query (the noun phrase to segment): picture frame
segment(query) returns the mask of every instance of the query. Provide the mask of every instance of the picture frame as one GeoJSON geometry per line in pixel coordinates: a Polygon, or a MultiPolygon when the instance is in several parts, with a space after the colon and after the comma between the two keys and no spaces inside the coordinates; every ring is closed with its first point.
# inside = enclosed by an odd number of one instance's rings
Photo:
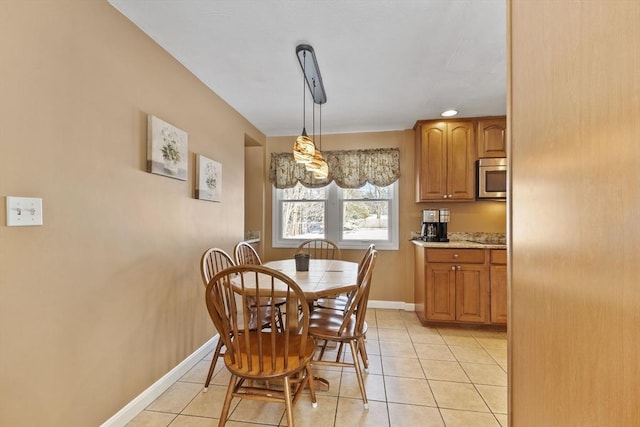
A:
{"type": "Polygon", "coordinates": [[[214,160],[208,158],[202,155],[196,155],[196,178],[195,199],[204,200],[216,202],[220,202],[222,193],[222,164],[214,160]]]}
{"type": "Polygon", "coordinates": [[[152,115],[148,115],[147,128],[147,172],[185,181],[187,180],[188,166],[188,133],[152,115]]]}

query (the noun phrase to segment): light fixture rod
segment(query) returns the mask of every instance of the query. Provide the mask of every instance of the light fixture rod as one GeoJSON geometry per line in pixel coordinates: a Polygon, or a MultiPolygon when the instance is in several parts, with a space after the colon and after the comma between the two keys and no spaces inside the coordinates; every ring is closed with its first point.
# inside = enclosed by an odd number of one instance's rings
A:
{"type": "Polygon", "coordinates": [[[322,134],[322,104],[320,104],[319,107],[319,138],[318,149],[321,150],[322,148],[321,144],[322,134]]]}
{"type": "MultiPolygon", "coordinates": [[[[306,92],[304,80],[303,81],[303,128],[302,135],[305,136],[307,135],[306,132],[306,92]]],[[[303,61],[302,65],[303,73],[306,73],[306,52],[303,52],[303,61]]]]}
{"type": "Polygon", "coordinates": [[[304,75],[306,82],[315,104],[322,104],[327,102],[327,98],[314,50],[310,45],[305,44],[301,44],[296,47],[296,54],[304,75]],[[305,61],[305,53],[309,54],[311,61],[305,61]],[[312,86],[314,79],[317,86],[315,92],[312,87],[312,86]]]}

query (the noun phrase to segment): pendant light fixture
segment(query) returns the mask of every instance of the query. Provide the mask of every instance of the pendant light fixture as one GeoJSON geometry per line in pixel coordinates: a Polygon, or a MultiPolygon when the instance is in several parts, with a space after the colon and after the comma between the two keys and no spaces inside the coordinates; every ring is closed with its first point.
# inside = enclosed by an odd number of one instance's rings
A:
{"type": "Polygon", "coordinates": [[[306,112],[305,107],[305,81],[313,97],[314,113],[314,133],[315,131],[315,104],[324,104],[327,99],[314,50],[310,45],[302,44],[296,47],[296,55],[303,72],[303,129],[302,133],[296,140],[294,144],[293,154],[296,162],[305,164],[305,170],[314,172],[314,177],[319,178],[326,178],[328,175],[328,167],[322,156],[321,152],[316,147],[312,139],[308,137],[305,127],[306,112]],[[309,56],[309,60],[307,63],[307,56],[309,56]]]}
{"type": "Polygon", "coordinates": [[[296,46],[296,53],[298,60],[303,72],[306,83],[311,93],[313,91],[312,84],[314,80],[317,84],[316,92],[312,93],[314,104],[323,104],[327,102],[327,99],[322,79],[316,58],[314,49],[310,45],[303,44],[296,46]]]}
{"type": "MultiPolygon", "coordinates": [[[[328,177],[328,166],[325,160],[323,159],[321,151],[321,118],[322,104],[318,104],[320,105],[320,110],[319,139],[318,137],[319,144],[315,148],[312,162],[305,165],[306,170],[313,173],[314,178],[319,179],[324,179],[328,177]]],[[[315,104],[314,102],[313,119],[313,133],[315,138],[315,104]]],[[[315,96],[317,84],[314,77],[313,82],[313,88],[312,94],[315,96]]]]}
{"type": "MultiPolygon", "coordinates": [[[[320,112],[319,117],[319,140],[318,149],[316,149],[316,154],[317,152],[320,162],[316,165],[316,169],[313,172],[314,177],[317,179],[326,179],[328,176],[328,165],[322,156],[320,151],[321,147],[322,131],[321,133],[322,126],[321,128],[322,122],[322,104],[320,104],[319,109],[320,112]]],[[[314,153],[314,155],[314,165],[316,158],[314,153]]]]}
{"type": "Polygon", "coordinates": [[[314,158],[315,146],[311,138],[307,134],[305,125],[306,123],[306,96],[305,98],[306,90],[305,86],[306,72],[306,50],[303,53],[303,61],[302,63],[303,71],[303,129],[301,135],[297,137],[294,143],[293,152],[294,159],[297,163],[308,164],[312,162],[314,158]]]}
{"type": "MultiPolygon", "coordinates": [[[[314,112],[315,113],[315,104],[324,104],[327,100],[327,96],[324,89],[316,55],[312,47],[306,44],[296,45],[296,55],[302,69],[302,73],[304,78],[302,84],[302,134],[298,137],[293,145],[293,157],[297,163],[303,163],[308,171],[316,172],[322,165],[327,163],[322,159],[322,154],[315,146],[312,139],[307,134],[305,127],[306,120],[305,97],[305,81],[313,98],[314,112]]],[[[315,131],[315,115],[314,116],[314,133],[315,131]]]]}

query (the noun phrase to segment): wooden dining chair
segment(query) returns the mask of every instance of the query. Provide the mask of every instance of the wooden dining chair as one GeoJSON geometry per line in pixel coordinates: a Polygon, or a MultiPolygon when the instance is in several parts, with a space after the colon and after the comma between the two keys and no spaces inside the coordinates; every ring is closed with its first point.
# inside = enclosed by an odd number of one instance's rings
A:
{"type": "MultiPolygon", "coordinates": [[[[329,306],[328,308],[341,311],[346,313],[358,291],[358,288],[348,293],[339,295],[336,299],[337,301],[333,307],[329,306]]],[[[362,284],[363,282],[363,275],[367,273],[367,270],[372,259],[371,254],[375,249],[375,244],[371,243],[367,249],[358,267],[358,276],[357,283],[362,284]]],[[[358,347],[358,353],[361,358],[365,372],[369,372],[369,361],[365,343],[366,339],[366,334],[367,326],[365,320],[363,336],[360,341],[360,345],[358,347]]],[[[344,344],[340,344],[340,348],[341,350],[344,344]]]]}
{"type": "Polygon", "coordinates": [[[296,253],[302,253],[309,254],[314,259],[323,259],[336,260],[341,259],[341,251],[337,244],[330,240],[326,239],[310,239],[301,243],[297,248],[296,253]]]}
{"type": "MultiPolygon", "coordinates": [[[[234,254],[236,265],[262,265],[261,259],[256,250],[248,243],[244,241],[240,241],[234,248],[234,254]]],[[[285,306],[285,301],[281,298],[275,301],[276,312],[277,316],[276,321],[277,319],[276,328],[284,328],[283,310],[283,306],[285,306]]],[[[270,301],[260,299],[260,305],[266,306],[270,306],[270,301]]]]}
{"type": "Polygon", "coordinates": [[[257,252],[248,242],[242,241],[237,244],[234,249],[234,254],[235,260],[237,265],[247,264],[252,265],[262,265],[262,262],[257,252]]]}
{"type": "MultiPolygon", "coordinates": [[[[285,403],[287,426],[294,426],[292,407],[301,395],[303,389],[308,385],[313,407],[317,406],[311,363],[315,348],[315,340],[309,333],[309,312],[303,291],[292,279],[280,272],[263,266],[245,264],[223,270],[213,277],[206,288],[206,302],[211,319],[219,331],[226,347],[224,362],[231,375],[218,426],[224,426],[234,397],[261,401],[285,403]],[[250,301],[259,298],[271,301],[270,309],[271,323],[275,322],[275,301],[282,296],[288,304],[300,305],[299,328],[253,330],[246,325],[244,313],[252,309],[250,301]]],[[[268,311],[266,306],[256,306],[259,313],[268,311]]]]}
{"type": "MultiPolygon", "coordinates": [[[[201,259],[201,274],[204,286],[206,287],[213,276],[224,269],[236,266],[230,255],[224,250],[217,248],[210,248],[206,250],[201,259]]],[[[252,329],[257,330],[258,326],[262,329],[271,327],[270,317],[268,311],[260,313],[260,318],[254,306],[249,314],[249,324],[252,329]]],[[[219,337],[214,353],[204,386],[204,392],[207,392],[217,361],[220,356],[224,356],[222,349],[224,341],[219,337]]]]}
{"type": "MultiPolygon", "coordinates": [[[[230,255],[223,250],[218,248],[209,248],[203,253],[201,260],[201,274],[204,286],[206,287],[212,278],[219,272],[227,268],[235,266],[235,265],[230,255]]],[[[224,342],[221,337],[219,338],[214,353],[205,383],[204,388],[204,392],[207,392],[214,370],[218,357],[225,354],[221,352],[224,342]]]]}
{"type": "Polygon", "coordinates": [[[344,367],[352,366],[355,370],[365,409],[369,407],[360,364],[358,354],[366,359],[364,336],[367,330],[367,324],[365,320],[372,277],[378,251],[374,249],[369,252],[367,257],[362,264],[362,274],[358,274],[358,289],[343,312],[331,309],[316,309],[312,311],[309,326],[309,333],[318,340],[323,342],[318,355],[312,363],[316,365],[328,365],[344,367]],[[329,342],[338,343],[338,349],[336,358],[331,360],[324,360],[325,350],[329,342]],[[349,344],[353,361],[342,360],[342,352],[344,344],[349,344]]]}
{"type": "MultiPolygon", "coordinates": [[[[335,310],[344,311],[348,304],[355,294],[355,290],[346,294],[342,294],[335,296],[321,298],[316,301],[316,306],[320,308],[334,309],[335,310]]],[[[359,265],[358,275],[362,274],[365,260],[369,257],[371,251],[375,250],[375,244],[371,243],[367,249],[359,265]]]]}
{"type": "MultiPolygon", "coordinates": [[[[334,297],[330,297],[318,299],[316,303],[317,307],[331,309],[346,312],[357,292],[357,288],[348,293],[339,295],[334,297]]],[[[375,244],[371,243],[367,249],[359,265],[358,272],[358,283],[361,283],[361,276],[366,273],[366,269],[369,261],[371,252],[375,249],[375,244]]],[[[362,360],[364,369],[368,373],[369,367],[369,360],[365,345],[360,345],[358,348],[360,356],[362,360]]],[[[366,329],[362,339],[362,341],[366,341],[366,329]]]]}

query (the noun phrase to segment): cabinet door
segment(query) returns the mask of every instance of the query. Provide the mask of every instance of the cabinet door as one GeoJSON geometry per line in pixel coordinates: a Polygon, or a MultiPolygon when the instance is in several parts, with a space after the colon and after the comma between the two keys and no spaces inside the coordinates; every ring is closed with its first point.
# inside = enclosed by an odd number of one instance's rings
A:
{"type": "Polygon", "coordinates": [[[494,119],[492,120],[482,120],[478,122],[477,133],[478,157],[481,158],[491,158],[506,157],[506,119],[494,119]]]}
{"type": "Polygon", "coordinates": [[[507,265],[491,265],[490,270],[491,302],[491,322],[499,324],[507,324],[507,265]]]}
{"type": "Polygon", "coordinates": [[[456,305],[455,301],[456,295],[456,273],[455,266],[451,264],[427,264],[426,271],[426,316],[428,320],[445,320],[452,321],[456,319],[456,305]]]}
{"type": "Polygon", "coordinates": [[[485,266],[465,264],[456,266],[456,320],[468,322],[481,322],[483,323],[487,321],[488,295],[488,289],[487,270],[485,266]]]}
{"type": "Polygon", "coordinates": [[[418,194],[417,201],[442,200],[447,190],[447,156],[446,123],[435,123],[433,124],[423,124],[420,129],[420,137],[418,145],[418,167],[416,172],[418,173],[418,194]]]}
{"type": "Polygon", "coordinates": [[[453,122],[447,124],[447,146],[448,150],[447,157],[447,195],[446,200],[475,200],[475,149],[473,131],[473,124],[470,122],[453,122]]]}

